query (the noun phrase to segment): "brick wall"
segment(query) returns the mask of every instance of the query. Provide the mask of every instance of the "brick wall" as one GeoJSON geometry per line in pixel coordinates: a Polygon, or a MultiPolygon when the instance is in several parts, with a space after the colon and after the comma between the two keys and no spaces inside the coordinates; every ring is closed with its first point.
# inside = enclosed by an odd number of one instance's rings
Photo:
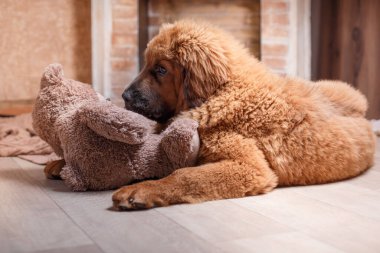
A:
{"type": "Polygon", "coordinates": [[[218,26],[230,32],[244,44],[248,47],[255,56],[260,57],[260,0],[236,0],[232,1],[228,0],[193,0],[183,1],[161,0],[148,0],[148,37],[149,39],[158,33],[159,27],[162,23],[175,21],[175,20],[187,18],[205,20],[218,26]]]}
{"type": "Polygon", "coordinates": [[[289,73],[287,68],[290,63],[288,58],[290,38],[290,0],[261,0],[261,60],[275,72],[282,74],[289,73]]]}
{"type": "Polygon", "coordinates": [[[111,67],[111,98],[116,104],[123,105],[121,95],[127,84],[129,84],[138,73],[138,0],[112,0],[112,28],[111,51],[110,63],[111,67]]]}
{"type": "MultiPolygon", "coordinates": [[[[281,74],[296,74],[297,55],[294,51],[297,45],[294,37],[296,24],[294,22],[294,8],[299,0],[237,0],[233,1],[225,0],[194,0],[182,1],[160,0],[148,0],[148,39],[152,38],[158,31],[160,25],[165,22],[170,22],[183,18],[190,18],[203,19],[220,26],[229,31],[245,44],[255,56],[259,58],[275,72],[281,74]]],[[[123,105],[121,97],[122,92],[138,73],[138,0],[112,0],[112,34],[110,58],[111,74],[111,97],[116,104],[123,105]]]]}
{"type": "MultiPolygon", "coordinates": [[[[206,20],[220,26],[233,34],[239,39],[258,57],[260,57],[260,0],[239,0],[233,1],[225,0],[221,1],[207,0],[175,1],[165,0],[148,0],[148,38],[150,39],[158,33],[159,26],[165,22],[171,22],[183,18],[193,18],[206,20]]],[[[112,0],[111,9],[112,23],[110,67],[110,89],[111,99],[118,105],[123,105],[121,95],[127,84],[131,82],[138,72],[138,0],[112,0]]]]}

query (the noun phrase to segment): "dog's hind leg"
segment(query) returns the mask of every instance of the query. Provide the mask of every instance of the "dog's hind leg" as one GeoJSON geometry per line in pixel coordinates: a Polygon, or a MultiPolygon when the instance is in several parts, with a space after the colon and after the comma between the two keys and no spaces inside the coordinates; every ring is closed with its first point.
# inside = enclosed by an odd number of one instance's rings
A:
{"type": "Polygon", "coordinates": [[[340,81],[319,81],[315,84],[322,95],[327,98],[338,112],[343,116],[348,116],[361,117],[365,116],[368,106],[367,100],[363,94],[356,90],[352,87],[345,83],[340,81]]]}
{"type": "Polygon", "coordinates": [[[224,154],[214,154],[214,158],[219,161],[202,165],[203,166],[179,169],[167,177],[156,181],[147,181],[121,188],[113,196],[114,208],[119,210],[138,209],[142,209],[181,203],[194,203],[212,200],[231,198],[235,198],[260,194],[268,192],[277,186],[277,177],[270,168],[263,154],[256,146],[254,140],[244,138],[235,134],[230,138],[218,141],[218,149],[224,154]],[[222,156],[225,159],[219,160],[222,156]]]}

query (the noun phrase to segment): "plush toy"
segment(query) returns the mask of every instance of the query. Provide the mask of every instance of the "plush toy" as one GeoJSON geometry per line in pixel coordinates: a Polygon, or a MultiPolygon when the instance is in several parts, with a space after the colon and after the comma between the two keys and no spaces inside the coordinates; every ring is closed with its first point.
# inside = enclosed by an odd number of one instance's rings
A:
{"type": "Polygon", "coordinates": [[[150,120],[143,116],[119,107],[104,99],[92,89],[90,85],[63,78],[62,66],[58,64],[51,64],[46,68],[41,80],[41,89],[37,98],[33,112],[33,126],[37,134],[51,146],[56,154],[64,159],[66,163],[59,174],[66,184],[74,191],[97,190],[113,189],[132,182],[132,181],[150,178],[161,178],[171,173],[177,168],[195,165],[199,147],[199,139],[196,121],[184,118],[175,120],[165,129],[161,133],[157,133],[159,127],[156,122],[150,120]]]}

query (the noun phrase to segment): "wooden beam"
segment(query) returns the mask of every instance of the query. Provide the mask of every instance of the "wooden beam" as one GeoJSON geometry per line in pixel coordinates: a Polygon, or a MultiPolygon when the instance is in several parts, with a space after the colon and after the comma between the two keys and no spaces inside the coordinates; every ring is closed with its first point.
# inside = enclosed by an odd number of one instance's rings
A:
{"type": "Polygon", "coordinates": [[[144,52],[146,48],[148,41],[148,0],[139,0],[138,3],[138,28],[139,32],[138,43],[139,65],[139,69],[141,70],[143,68],[144,64],[144,52]]]}

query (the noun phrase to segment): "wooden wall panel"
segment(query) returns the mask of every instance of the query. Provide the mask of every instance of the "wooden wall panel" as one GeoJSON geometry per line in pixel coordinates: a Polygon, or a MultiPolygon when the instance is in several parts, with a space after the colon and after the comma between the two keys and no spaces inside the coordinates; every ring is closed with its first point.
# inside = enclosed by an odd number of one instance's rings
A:
{"type": "Polygon", "coordinates": [[[91,11],[90,0],[16,0],[0,0],[0,63],[0,101],[29,100],[35,98],[39,89],[39,81],[43,70],[49,63],[58,62],[63,63],[66,76],[86,82],[91,82],[91,11]]]}
{"type": "Polygon", "coordinates": [[[380,118],[380,30],[380,1],[376,0],[313,0],[312,17],[312,21],[314,32],[312,42],[317,44],[313,44],[313,75],[314,79],[339,79],[349,83],[363,92],[367,97],[369,101],[369,109],[367,114],[368,118],[380,118]]]}

